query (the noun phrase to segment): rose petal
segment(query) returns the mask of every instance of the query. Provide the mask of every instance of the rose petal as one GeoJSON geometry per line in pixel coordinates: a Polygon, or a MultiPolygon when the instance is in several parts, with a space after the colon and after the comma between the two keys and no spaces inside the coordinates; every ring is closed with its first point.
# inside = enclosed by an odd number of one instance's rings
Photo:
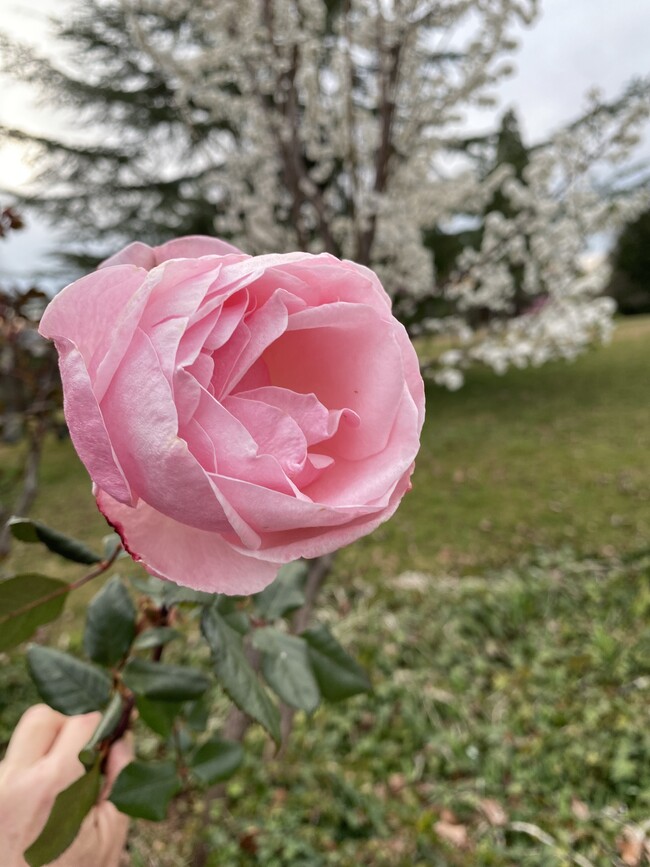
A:
{"type": "Polygon", "coordinates": [[[362,460],[352,461],[338,456],[331,467],[309,486],[302,485],[300,489],[315,502],[331,505],[357,504],[361,503],[386,506],[394,487],[410,466],[419,446],[418,409],[407,388],[404,386],[388,441],[384,449],[362,460]]]}
{"type": "Polygon", "coordinates": [[[213,237],[196,235],[175,239],[164,244],[153,248],[146,244],[139,242],[132,243],[117,253],[102,262],[97,268],[105,268],[120,264],[134,264],[149,270],[170,259],[187,258],[195,258],[210,255],[242,254],[240,250],[232,245],[213,237]]]}
{"type": "Polygon", "coordinates": [[[83,359],[79,351],[72,342],[59,338],[57,344],[60,357],[59,361],[64,393],[64,411],[71,438],[78,454],[92,478],[116,499],[124,503],[132,503],[135,497],[114,451],[99,407],[92,390],[92,385],[83,359]]]}
{"type": "Polygon", "coordinates": [[[277,408],[262,402],[236,396],[229,396],[223,400],[224,407],[243,424],[256,442],[259,454],[271,455],[277,460],[284,471],[291,477],[302,469],[306,460],[307,442],[301,429],[291,417],[277,408]]]}
{"type": "Polygon", "coordinates": [[[194,417],[209,437],[214,446],[217,464],[218,474],[253,480],[261,489],[271,489],[282,492],[292,497],[297,494],[275,456],[260,453],[256,442],[242,422],[238,419],[223,405],[202,389],[199,404],[195,412],[194,417]]]}
{"type": "Polygon", "coordinates": [[[349,408],[359,416],[360,424],[356,429],[346,425],[318,451],[350,460],[357,460],[378,452],[385,447],[399,403],[404,380],[401,350],[394,336],[392,322],[382,319],[373,308],[357,304],[334,303],[299,312],[290,317],[286,332],[267,349],[263,357],[268,366],[272,384],[305,394],[313,392],[324,406],[331,408],[349,408]]]}
{"type": "Polygon", "coordinates": [[[371,532],[391,517],[398,507],[405,492],[410,489],[410,479],[414,464],[409,469],[395,486],[387,504],[384,508],[371,510],[350,519],[338,526],[321,526],[311,527],[307,525],[286,532],[271,532],[264,534],[262,547],[250,553],[262,561],[271,560],[278,563],[285,563],[301,557],[311,558],[332,552],[355,541],[371,532]]]}
{"type": "Polygon", "coordinates": [[[138,329],[133,338],[130,349],[115,374],[101,406],[109,432],[109,436],[127,478],[134,484],[139,496],[156,509],[163,511],[171,517],[202,529],[220,531],[231,529],[223,509],[216,498],[210,481],[202,468],[178,434],[178,419],[170,385],[161,371],[157,356],[147,335],[138,329]]]}
{"type": "Polygon", "coordinates": [[[385,319],[390,319],[391,301],[376,275],[369,269],[350,261],[345,260],[341,261],[329,254],[320,254],[313,256],[303,256],[298,259],[286,262],[282,269],[295,278],[300,279],[307,288],[300,294],[307,302],[309,307],[316,307],[326,304],[340,301],[364,305],[372,308],[385,319]]]}
{"type": "Polygon", "coordinates": [[[325,407],[313,393],[309,394],[298,393],[288,389],[274,386],[268,386],[236,392],[238,397],[259,401],[278,408],[293,418],[302,430],[308,445],[312,445],[332,437],[337,431],[342,418],[348,423],[358,428],[360,421],[359,416],[350,409],[336,410],[331,410],[325,407]]]}
{"type": "Polygon", "coordinates": [[[157,265],[170,259],[187,258],[193,258],[216,255],[241,254],[240,250],[233,245],[214,237],[198,235],[193,235],[174,239],[162,245],[153,248],[157,265]]]}
{"type": "Polygon", "coordinates": [[[200,351],[213,351],[224,345],[230,338],[242,321],[248,305],[248,293],[245,289],[236,292],[224,301],[222,295],[202,305],[201,318],[193,317],[187,330],[183,336],[177,353],[176,362],[177,366],[185,366],[192,363],[200,351]]]}
{"type": "Polygon", "coordinates": [[[157,263],[156,257],[154,251],[150,246],[140,242],[133,242],[117,253],[103,261],[98,267],[98,270],[119,265],[131,264],[149,270],[154,267],[157,263]]]}
{"type": "Polygon", "coordinates": [[[211,477],[224,497],[242,517],[263,539],[265,534],[271,531],[291,531],[308,528],[336,527],[358,517],[375,514],[384,507],[375,505],[359,504],[340,506],[332,506],[311,501],[305,494],[299,497],[240,478],[233,478],[219,473],[211,477]]]}
{"type": "Polygon", "coordinates": [[[62,338],[75,344],[83,357],[89,373],[94,376],[98,366],[109,351],[113,342],[117,341],[122,352],[128,344],[130,337],[124,338],[120,325],[124,318],[125,307],[129,312],[127,319],[134,318],[136,326],[141,314],[141,308],[137,303],[131,311],[131,303],[145,282],[148,275],[143,269],[125,265],[91,274],[74,282],[58,293],[48,306],[42,317],[39,330],[42,335],[55,341],[62,338]],[[116,330],[106,326],[118,323],[116,330]],[[107,315],[112,317],[112,321],[107,322],[107,315]]]}
{"type": "Polygon", "coordinates": [[[284,290],[278,289],[264,305],[247,317],[246,322],[250,337],[234,364],[228,377],[223,384],[221,394],[227,394],[233,389],[264,351],[269,346],[286,330],[288,321],[287,294],[284,290]]]}
{"type": "Polygon", "coordinates": [[[232,546],[218,534],[190,527],[158,512],[142,501],[132,508],[117,502],[102,490],[95,490],[98,507],[120,535],[126,548],[136,560],[141,561],[150,573],[178,584],[207,592],[240,595],[259,592],[271,582],[277,573],[279,564],[258,559],[245,552],[232,546]]]}

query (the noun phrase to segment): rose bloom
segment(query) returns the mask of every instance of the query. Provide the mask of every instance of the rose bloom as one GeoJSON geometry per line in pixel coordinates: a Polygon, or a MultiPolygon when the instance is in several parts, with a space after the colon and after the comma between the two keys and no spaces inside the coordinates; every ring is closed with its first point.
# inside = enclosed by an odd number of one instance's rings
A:
{"type": "Polygon", "coordinates": [[[102,264],[99,270],[69,285],[52,300],[41,321],[41,334],[54,340],[59,353],[65,413],[73,443],[92,479],[98,507],[120,535],[127,551],[152,574],[196,589],[234,594],[254,593],[265,587],[287,561],[328,553],[367,534],[392,515],[409,486],[424,416],[424,390],[416,355],[403,326],[392,316],[388,297],[375,274],[364,267],[323,254],[295,253],[252,257],[217,239],[187,236],[154,248],[136,242],[102,264]]]}

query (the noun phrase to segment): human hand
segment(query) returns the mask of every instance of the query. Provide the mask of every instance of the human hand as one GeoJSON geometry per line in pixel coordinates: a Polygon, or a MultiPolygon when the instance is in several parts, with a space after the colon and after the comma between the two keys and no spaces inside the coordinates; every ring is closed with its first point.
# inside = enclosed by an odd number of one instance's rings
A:
{"type": "MultiPolygon", "coordinates": [[[[28,709],[18,723],[10,741],[5,758],[0,764],[0,840],[2,844],[2,864],[6,867],[28,867],[22,853],[35,841],[45,824],[57,795],[83,774],[84,768],[77,756],[93,733],[100,719],[98,712],[68,718],[43,704],[28,709]]],[[[129,819],[106,800],[116,776],[134,756],[130,737],[126,737],[114,744],[108,756],[105,785],[99,802],[87,816],[74,843],[50,867],[117,867],[126,839],[129,819]]]]}

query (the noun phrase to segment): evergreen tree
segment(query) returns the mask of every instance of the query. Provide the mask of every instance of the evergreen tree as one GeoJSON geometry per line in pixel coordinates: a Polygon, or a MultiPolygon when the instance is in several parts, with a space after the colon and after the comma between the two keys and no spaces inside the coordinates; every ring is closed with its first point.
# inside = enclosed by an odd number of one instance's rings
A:
{"type": "Polygon", "coordinates": [[[650,313],[650,208],[634,220],[626,225],[620,235],[612,255],[612,263],[613,271],[608,293],[617,302],[618,310],[624,314],[650,313]]]}
{"type": "MultiPolygon", "coordinates": [[[[67,46],[66,62],[56,62],[27,47],[0,36],[0,53],[5,71],[34,86],[70,116],[70,136],[49,137],[29,135],[18,129],[0,128],[0,135],[26,143],[41,169],[30,196],[16,196],[24,207],[44,215],[52,224],[66,228],[73,239],[65,257],[84,271],[133,237],[156,244],[178,234],[213,234],[216,207],[214,175],[218,172],[218,138],[221,126],[188,98],[180,111],[178,103],[179,82],[141,49],[132,27],[128,23],[123,5],[109,0],[89,0],[75,5],[74,14],[55,23],[57,39],[67,46]]],[[[155,31],[178,46],[189,40],[184,15],[170,5],[162,15],[149,4],[137,21],[143,31],[155,31]]],[[[194,44],[201,34],[193,34],[190,41],[194,44]]]]}
{"type": "MultiPolygon", "coordinates": [[[[504,165],[519,182],[524,183],[524,172],[529,162],[528,150],[523,142],[518,116],[512,108],[503,115],[497,133],[468,138],[458,143],[458,149],[472,156],[484,178],[488,178],[504,165]]],[[[436,281],[443,286],[453,272],[459,257],[464,249],[479,249],[482,243],[486,216],[490,213],[497,212],[508,218],[514,217],[517,210],[499,185],[485,207],[481,216],[475,217],[476,227],[446,231],[437,225],[423,231],[423,243],[430,250],[433,257],[436,281]]],[[[522,288],[523,272],[521,266],[512,265],[511,271],[515,283],[512,303],[507,315],[520,314],[531,301],[522,288]]],[[[415,319],[453,311],[453,307],[437,294],[423,299],[412,317],[415,319]]],[[[478,324],[490,318],[490,310],[478,307],[471,312],[472,323],[478,324]]]]}

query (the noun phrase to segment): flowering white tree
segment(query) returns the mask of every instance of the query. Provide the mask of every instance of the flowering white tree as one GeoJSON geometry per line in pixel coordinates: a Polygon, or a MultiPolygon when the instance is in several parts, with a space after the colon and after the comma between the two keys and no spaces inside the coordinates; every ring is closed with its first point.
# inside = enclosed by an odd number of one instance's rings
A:
{"type": "MultiPolygon", "coordinates": [[[[511,364],[537,364],[554,357],[572,357],[594,339],[608,334],[613,307],[599,296],[608,278],[603,270],[586,271],[582,263],[590,238],[614,230],[643,207],[643,194],[620,184],[614,194],[604,195],[598,164],[625,161],[648,114],[648,83],[638,82],[613,104],[594,100],[582,118],[548,142],[532,149],[526,171],[519,177],[508,164],[489,165],[483,148],[477,156],[460,133],[467,108],[491,104],[495,84],[509,72],[515,24],[534,22],[539,0],[219,0],[90,0],[79,22],[64,29],[65,36],[89,47],[88,86],[59,69],[57,82],[77,105],[112,105],[111,124],[129,127],[120,148],[107,142],[99,154],[64,151],[60,162],[75,166],[57,186],[56,171],[48,174],[50,211],[79,221],[94,199],[83,178],[92,175],[96,197],[102,195],[96,172],[98,159],[114,166],[121,199],[112,224],[104,205],[97,219],[115,236],[145,215],[159,232],[166,220],[154,203],[172,191],[168,232],[184,228],[196,201],[208,202],[215,232],[252,253],[296,249],[330,252],[376,268],[406,320],[418,320],[427,297],[443,298],[445,315],[425,317],[412,328],[452,334],[453,346],[432,367],[434,379],[452,388],[462,384],[462,368],[477,360],[501,371],[511,364]],[[443,278],[423,238],[433,227],[453,227],[461,216],[481,225],[478,242],[462,251],[443,278]],[[148,138],[141,120],[153,106],[167,118],[148,138]],[[164,149],[166,166],[151,158],[151,142],[164,149]],[[496,194],[510,206],[489,212],[496,194]],[[159,102],[137,100],[140,87],[159,102]]],[[[49,65],[31,57],[31,77],[44,79],[49,65]]],[[[50,158],[62,156],[50,146],[50,158]]]]}

